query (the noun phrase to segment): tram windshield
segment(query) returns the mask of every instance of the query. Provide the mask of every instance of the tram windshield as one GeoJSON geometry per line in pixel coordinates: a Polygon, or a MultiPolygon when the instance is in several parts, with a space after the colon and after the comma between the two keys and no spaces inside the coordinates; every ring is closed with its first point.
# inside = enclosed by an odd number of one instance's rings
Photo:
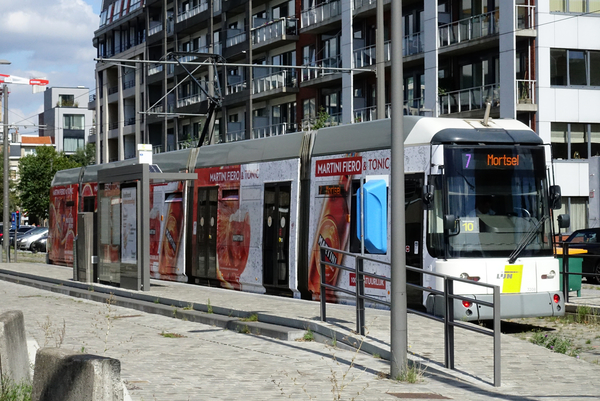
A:
{"type": "Polygon", "coordinates": [[[516,254],[520,256],[546,256],[552,253],[548,197],[543,148],[520,146],[446,146],[444,154],[445,160],[445,180],[440,178],[437,183],[438,193],[429,217],[429,246],[432,254],[451,258],[464,257],[509,257],[516,254]],[[443,222],[455,218],[454,227],[447,232],[447,236],[443,235],[443,222]]]}

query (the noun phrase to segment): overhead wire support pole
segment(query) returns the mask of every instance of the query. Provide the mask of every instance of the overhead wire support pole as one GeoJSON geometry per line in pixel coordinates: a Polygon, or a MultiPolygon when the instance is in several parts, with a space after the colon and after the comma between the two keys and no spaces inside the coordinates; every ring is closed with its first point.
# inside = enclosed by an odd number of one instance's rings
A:
{"type": "Polygon", "coordinates": [[[407,350],[407,305],[406,282],[405,221],[404,151],[403,112],[403,52],[402,45],[403,41],[402,6],[402,0],[393,0],[391,6],[391,119],[391,205],[391,250],[391,322],[390,335],[391,353],[390,370],[392,379],[398,378],[408,369],[407,350]]]}
{"type": "Polygon", "coordinates": [[[8,133],[8,88],[6,84],[2,85],[3,103],[3,162],[3,222],[3,238],[2,245],[7,264],[10,260],[9,252],[10,248],[9,239],[9,207],[8,203],[9,197],[9,182],[8,178],[9,160],[8,154],[9,150],[8,133]]]}

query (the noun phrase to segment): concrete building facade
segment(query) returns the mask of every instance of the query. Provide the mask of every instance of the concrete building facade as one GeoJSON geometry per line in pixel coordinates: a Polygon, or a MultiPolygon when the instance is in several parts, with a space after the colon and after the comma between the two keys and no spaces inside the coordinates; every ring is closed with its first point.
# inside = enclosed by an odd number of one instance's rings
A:
{"type": "MultiPolygon", "coordinates": [[[[391,0],[104,0],[94,43],[99,59],[96,69],[96,95],[90,99],[89,107],[97,113],[96,135],[89,136],[97,145],[97,161],[102,163],[135,157],[137,144],[150,142],[157,153],[196,145],[213,97],[222,101],[214,122],[214,134],[205,143],[227,142],[286,134],[310,128],[319,117],[327,117],[326,124],[349,124],[391,116],[390,95],[390,16],[391,0]],[[197,64],[162,64],[173,59],[197,64]],[[199,64],[213,54],[215,63],[199,64]]],[[[589,167],[586,161],[600,146],[600,116],[594,111],[600,104],[599,75],[600,67],[600,36],[591,34],[600,28],[597,0],[539,2],[535,0],[403,0],[404,113],[443,117],[483,118],[487,102],[491,105],[491,118],[516,118],[527,124],[548,144],[548,155],[557,160],[553,177],[566,197],[564,209],[573,216],[573,230],[587,225],[589,167]]]]}

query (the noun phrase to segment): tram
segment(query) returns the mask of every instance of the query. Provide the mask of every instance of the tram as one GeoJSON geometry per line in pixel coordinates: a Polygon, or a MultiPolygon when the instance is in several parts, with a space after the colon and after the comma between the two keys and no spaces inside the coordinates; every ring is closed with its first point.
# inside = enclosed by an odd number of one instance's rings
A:
{"type": "MultiPolygon", "coordinates": [[[[213,145],[154,155],[153,162],[166,172],[195,171],[199,177],[193,181],[150,185],[150,270],[152,278],[308,299],[320,299],[319,244],[360,255],[362,249],[357,230],[357,193],[362,181],[371,177],[390,177],[391,120],[387,119],[253,140],[213,145]]],[[[544,145],[538,135],[516,120],[490,120],[486,125],[482,121],[404,116],[405,153],[406,265],[429,271],[501,286],[501,318],[564,315],[563,293],[559,290],[559,265],[552,252],[552,211],[560,206],[560,188],[550,185],[544,145]]],[[[51,188],[49,262],[71,266],[73,262],[72,244],[78,211],[97,211],[98,199],[105,198],[116,223],[111,225],[113,232],[98,236],[99,281],[119,285],[119,278],[101,266],[119,262],[123,256],[119,220],[125,191],[116,184],[98,194],[97,170],[135,163],[129,160],[57,172],[51,188]]],[[[409,292],[409,302],[441,315],[444,301],[429,292],[409,292]]],[[[455,317],[467,320],[490,319],[488,309],[457,301],[455,305],[455,317]]],[[[356,284],[352,273],[327,268],[325,282],[350,290],[356,284]]],[[[454,292],[490,301],[493,294],[485,287],[457,283],[454,292]]],[[[365,294],[389,301],[389,282],[372,280],[366,282],[365,294]]],[[[409,282],[442,291],[443,283],[430,275],[408,273],[409,282]]],[[[365,263],[365,270],[390,277],[389,264],[365,263]]],[[[369,257],[389,263],[391,252],[401,250],[388,239],[387,252],[369,257]]],[[[344,293],[326,294],[331,302],[353,303],[344,293]]],[[[329,261],[350,266],[342,253],[330,252],[329,261]]]]}

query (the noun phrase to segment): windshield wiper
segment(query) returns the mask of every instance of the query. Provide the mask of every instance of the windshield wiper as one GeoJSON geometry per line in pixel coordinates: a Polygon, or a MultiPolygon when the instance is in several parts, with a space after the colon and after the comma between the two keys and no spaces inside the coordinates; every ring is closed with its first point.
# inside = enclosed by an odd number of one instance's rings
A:
{"type": "Polygon", "coordinates": [[[521,240],[515,249],[509,257],[509,263],[512,264],[515,262],[519,255],[535,238],[537,234],[539,229],[544,223],[548,219],[548,215],[545,215],[538,221],[536,225],[531,228],[521,240]]]}

